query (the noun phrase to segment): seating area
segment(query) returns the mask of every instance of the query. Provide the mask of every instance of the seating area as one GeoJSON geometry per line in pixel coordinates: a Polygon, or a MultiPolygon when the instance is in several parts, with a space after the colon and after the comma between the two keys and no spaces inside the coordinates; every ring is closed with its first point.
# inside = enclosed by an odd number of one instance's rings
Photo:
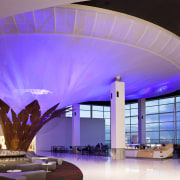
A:
{"type": "MultiPolygon", "coordinates": [[[[89,146],[91,145],[83,146],[74,146],[73,148],[71,145],[69,151],[68,148],[67,148],[63,146],[66,151],[57,151],[56,148],[59,147],[63,147],[61,146],[52,146],[51,148],[51,152],[57,153],[61,153],[63,152],[68,153],[72,153],[84,155],[94,155],[107,156],[109,153],[109,147],[105,144],[104,146],[102,143],[101,147],[99,143],[95,146],[89,146]]],[[[35,156],[33,159],[37,159],[35,156]]],[[[48,159],[50,158],[52,157],[48,157],[48,159]]]]}
{"type": "Polygon", "coordinates": [[[100,147],[96,145],[97,146],[93,146],[87,145],[89,146],[76,146],[76,150],[77,148],[76,152],[77,154],[81,154],[96,155],[100,155],[104,156],[108,155],[109,149],[107,145],[102,145],[104,146],[100,147]]]}
{"type": "Polygon", "coordinates": [[[67,152],[67,148],[64,146],[51,146],[51,152],[59,152],[64,153],[62,152],[67,152]]]}
{"type": "Polygon", "coordinates": [[[40,170],[36,171],[30,171],[24,172],[8,173],[0,173],[0,179],[3,180],[8,180],[6,179],[13,180],[45,180],[46,178],[46,172],[43,170],[40,170]]]}
{"type": "MultiPolygon", "coordinates": [[[[43,165],[44,161],[40,160],[36,160],[36,161],[32,163],[28,163],[22,164],[17,165],[17,169],[19,169],[23,172],[28,171],[43,170],[46,170],[46,166],[43,165]]],[[[49,170],[55,170],[56,168],[56,162],[54,161],[52,161],[51,164],[48,164],[48,162],[46,163],[45,161],[45,164],[47,164],[49,170]]]]}
{"type": "Polygon", "coordinates": [[[73,164],[62,160],[62,159],[57,157],[47,156],[48,157],[44,157],[43,156],[44,160],[35,160],[35,162],[31,163],[30,161],[28,162],[19,161],[19,164],[16,160],[16,162],[4,162],[4,164],[0,164],[0,180],[46,180],[50,178],[56,180],[63,180],[68,178],[76,180],[81,180],[83,179],[83,175],[80,169],[73,164]]]}
{"type": "Polygon", "coordinates": [[[60,158],[51,156],[47,157],[43,156],[39,156],[33,152],[32,151],[28,151],[25,155],[26,161],[25,161],[20,160],[18,164],[18,161],[14,162],[15,161],[5,161],[0,164],[0,179],[21,180],[45,180],[46,178],[46,174],[47,172],[56,170],[56,166],[58,165],[58,166],[62,165],[63,160],[60,158]]]}

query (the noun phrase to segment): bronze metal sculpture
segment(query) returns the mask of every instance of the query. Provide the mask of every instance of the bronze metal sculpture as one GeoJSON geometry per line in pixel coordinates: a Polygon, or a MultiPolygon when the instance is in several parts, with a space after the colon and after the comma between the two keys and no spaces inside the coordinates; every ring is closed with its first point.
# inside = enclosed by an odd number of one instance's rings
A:
{"type": "Polygon", "coordinates": [[[37,100],[35,100],[29,104],[23,109],[21,111],[18,115],[15,113],[13,109],[11,109],[12,119],[12,120],[7,116],[8,112],[9,112],[10,108],[5,102],[0,99],[0,119],[5,139],[5,143],[8,150],[28,151],[27,150],[30,144],[34,137],[43,125],[50,121],[52,118],[60,114],[65,112],[68,108],[65,108],[55,111],[59,103],[54,106],[48,110],[41,116],[41,113],[39,104],[37,100]]]}

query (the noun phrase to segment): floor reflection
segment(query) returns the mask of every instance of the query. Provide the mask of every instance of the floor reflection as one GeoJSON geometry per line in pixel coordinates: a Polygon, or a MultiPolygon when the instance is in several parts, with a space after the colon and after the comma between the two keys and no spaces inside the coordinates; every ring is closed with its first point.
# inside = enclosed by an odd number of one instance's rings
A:
{"type": "Polygon", "coordinates": [[[65,161],[69,161],[77,166],[82,170],[83,174],[84,180],[169,180],[170,178],[174,180],[179,180],[180,178],[180,159],[166,159],[162,160],[144,159],[133,159],[127,158],[124,160],[113,160],[109,157],[99,156],[85,155],[81,155],[65,153],[55,153],[47,152],[39,151],[41,152],[37,152],[37,154],[47,156],[53,155],[54,156],[62,157],[65,161]]]}

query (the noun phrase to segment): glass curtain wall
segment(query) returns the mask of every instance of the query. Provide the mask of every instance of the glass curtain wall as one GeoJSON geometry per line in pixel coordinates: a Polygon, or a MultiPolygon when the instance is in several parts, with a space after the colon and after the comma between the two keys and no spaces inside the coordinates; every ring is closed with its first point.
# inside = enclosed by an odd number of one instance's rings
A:
{"type": "MultiPolygon", "coordinates": [[[[147,100],[145,105],[146,111],[146,143],[167,143],[180,144],[180,96],[175,96],[173,97],[163,98],[152,100],[147,100]]],[[[111,141],[111,135],[110,110],[110,106],[83,105],[80,105],[80,118],[91,118],[93,119],[100,118],[105,120],[105,140],[106,144],[110,147],[111,141]]],[[[125,126],[126,140],[126,144],[138,143],[138,103],[125,104],[125,126]]],[[[72,111],[66,113],[66,117],[72,117],[72,111]]],[[[72,106],[71,109],[72,110],[72,106]]]]}
{"type": "Polygon", "coordinates": [[[72,117],[72,106],[67,106],[69,107],[68,112],[65,113],[65,117],[72,117]]]}
{"type": "Polygon", "coordinates": [[[125,107],[125,126],[126,140],[126,144],[129,144],[134,143],[134,144],[138,143],[138,103],[133,103],[131,104],[126,104],[125,107]]]}
{"type": "Polygon", "coordinates": [[[100,118],[105,120],[105,143],[109,146],[107,147],[111,147],[111,138],[110,123],[110,106],[98,106],[92,105],[92,117],[93,119],[98,118],[100,118]]]}
{"type": "Polygon", "coordinates": [[[176,121],[176,144],[180,144],[180,96],[178,96],[176,97],[176,101],[175,108],[176,106],[175,110],[176,114],[175,113],[176,121]]]}
{"type": "MultiPolygon", "coordinates": [[[[105,121],[105,142],[110,148],[111,144],[111,135],[110,128],[111,130],[110,125],[110,106],[104,106],[88,105],[80,105],[80,118],[92,118],[90,119],[94,120],[98,118],[104,119],[105,121]]],[[[72,117],[72,106],[70,106],[69,112],[68,112],[64,115],[67,117],[72,117]]]]}
{"type": "Polygon", "coordinates": [[[80,105],[80,118],[91,118],[91,105],[80,105]]]}
{"type": "Polygon", "coordinates": [[[179,116],[180,106],[180,97],[169,97],[167,98],[163,98],[155,100],[147,101],[146,102],[146,143],[171,143],[175,144],[179,143],[180,126],[179,122],[180,122],[179,116]]]}

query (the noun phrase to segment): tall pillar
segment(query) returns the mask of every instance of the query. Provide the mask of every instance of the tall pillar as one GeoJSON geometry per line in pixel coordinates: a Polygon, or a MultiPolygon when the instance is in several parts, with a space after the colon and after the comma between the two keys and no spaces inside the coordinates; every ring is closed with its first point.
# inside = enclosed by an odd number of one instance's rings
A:
{"type": "Polygon", "coordinates": [[[111,155],[112,159],[125,159],[125,87],[124,83],[117,80],[111,84],[111,155]]]}
{"type": "Polygon", "coordinates": [[[78,104],[76,104],[72,106],[72,111],[73,109],[72,114],[72,142],[73,152],[76,153],[77,149],[76,150],[76,146],[80,146],[80,105],[78,104]]]}
{"type": "Polygon", "coordinates": [[[139,144],[145,144],[146,142],[145,126],[146,122],[145,109],[145,99],[139,99],[138,102],[138,136],[139,144]]]}

